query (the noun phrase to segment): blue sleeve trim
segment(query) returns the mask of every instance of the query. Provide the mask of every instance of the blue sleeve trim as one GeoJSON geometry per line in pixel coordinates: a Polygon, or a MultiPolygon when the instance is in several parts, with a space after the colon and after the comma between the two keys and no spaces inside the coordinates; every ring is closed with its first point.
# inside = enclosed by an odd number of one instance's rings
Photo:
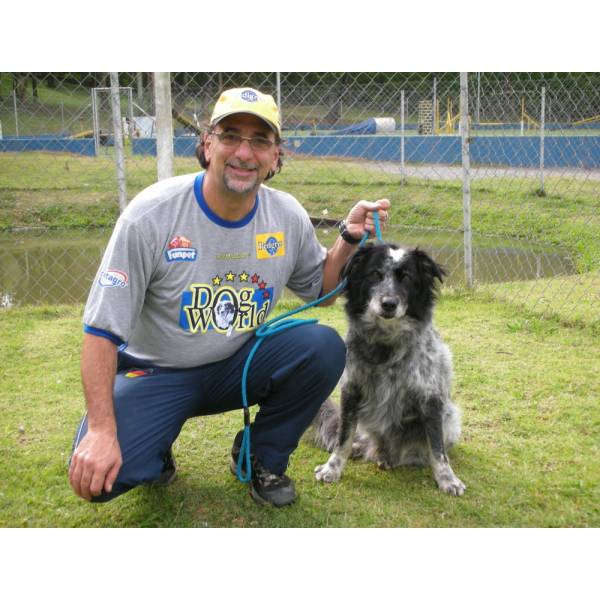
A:
{"type": "Polygon", "coordinates": [[[122,339],[108,331],[90,326],[84,324],[83,329],[85,333],[88,333],[99,337],[103,337],[109,340],[119,347],[119,349],[124,349],[127,345],[122,339]]]}

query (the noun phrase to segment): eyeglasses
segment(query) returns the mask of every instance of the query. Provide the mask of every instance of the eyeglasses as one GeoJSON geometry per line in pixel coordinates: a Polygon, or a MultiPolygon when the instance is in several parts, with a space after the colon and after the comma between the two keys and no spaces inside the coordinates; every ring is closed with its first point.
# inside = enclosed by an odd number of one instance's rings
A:
{"type": "Polygon", "coordinates": [[[275,142],[263,137],[247,137],[231,132],[221,132],[219,133],[213,132],[210,134],[216,136],[223,145],[234,148],[239,146],[243,140],[247,141],[252,149],[255,151],[266,151],[272,148],[275,142]]]}

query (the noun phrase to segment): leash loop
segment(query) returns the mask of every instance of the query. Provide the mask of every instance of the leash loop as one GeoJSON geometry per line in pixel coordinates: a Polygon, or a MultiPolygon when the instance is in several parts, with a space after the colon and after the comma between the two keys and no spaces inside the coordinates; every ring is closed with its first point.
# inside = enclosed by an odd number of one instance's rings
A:
{"type": "MultiPolygon", "coordinates": [[[[250,414],[247,397],[247,377],[253,357],[263,341],[269,337],[288,329],[318,322],[317,318],[305,319],[290,319],[291,316],[318,305],[341,292],[348,282],[345,277],[336,288],[324,296],[263,323],[254,333],[257,339],[245,362],[242,375],[242,400],[244,420],[244,430],[236,470],[236,475],[240,482],[247,483],[251,480],[252,472],[250,446],[250,414]]],[[[378,211],[373,211],[373,216],[376,236],[379,242],[383,242],[378,211]]],[[[369,232],[365,232],[358,246],[364,246],[369,237],[369,232]]]]}

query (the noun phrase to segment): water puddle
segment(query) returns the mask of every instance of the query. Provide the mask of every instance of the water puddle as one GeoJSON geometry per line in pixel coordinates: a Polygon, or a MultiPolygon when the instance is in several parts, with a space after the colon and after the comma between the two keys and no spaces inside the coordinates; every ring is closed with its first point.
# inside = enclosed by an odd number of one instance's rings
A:
{"type": "MultiPolygon", "coordinates": [[[[107,230],[77,232],[61,231],[0,234],[0,307],[29,304],[52,304],[85,302],[92,282],[111,232],[107,230]]],[[[476,282],[483,283],[544,278],[575,273],[572,258],[565,252],[557,249],[516,242],[506,239],[474,238],[473,271],[476,282]]],[[[398,229],[386,232],[385,239],[409,246],[418,246],[430,252],[448,271],[447,284],[460,285],[465,281],[462,234],[456,233],[403,231],[398,229]]],[[[329,246],[337,235],[337,230],[330,228],[318,228],[318,237],[324,245],[329,246]]]]}

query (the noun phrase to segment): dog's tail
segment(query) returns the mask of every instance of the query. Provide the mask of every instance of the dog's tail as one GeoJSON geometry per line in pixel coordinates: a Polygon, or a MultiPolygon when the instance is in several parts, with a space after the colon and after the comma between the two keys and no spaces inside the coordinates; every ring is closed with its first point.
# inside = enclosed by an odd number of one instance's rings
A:
{"type": "Polygon", "coordinates": [[[337,443],[340,419],[340,407],[328,398],[320,408],[318,413],[306,435],[309,441],[316,446],[329,452],[333,451],[337,443]]]}

